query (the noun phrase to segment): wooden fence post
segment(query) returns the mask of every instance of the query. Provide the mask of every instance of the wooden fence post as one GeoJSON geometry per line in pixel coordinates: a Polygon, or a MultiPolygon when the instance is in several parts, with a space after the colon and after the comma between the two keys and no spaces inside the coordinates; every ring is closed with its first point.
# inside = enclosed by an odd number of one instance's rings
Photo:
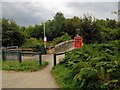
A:
{"type": "Polygon", "coordinates": [[[19,51],[18,50],[19,56],[18,54],[19,58],[19,62],[22,63],[22,59],[21,54],[23,54],[19,51]]]}
{"type": "Polygon", "coordinates": [[[42,56],[40,52],[39,54],[39,65],[43,64],[42,63],[42,56]]]}
{"type": "Polygon", "coordinates": [[[6,52],[3,48],[2,50],[2,60],[5,61],[6,57],[6,52]]]}

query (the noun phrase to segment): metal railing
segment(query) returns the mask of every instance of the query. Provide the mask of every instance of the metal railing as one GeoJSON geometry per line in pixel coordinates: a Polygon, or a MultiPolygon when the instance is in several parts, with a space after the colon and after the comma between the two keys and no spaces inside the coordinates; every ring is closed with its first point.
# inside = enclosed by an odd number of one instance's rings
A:
{"type": "Polygon", "coordinates": [[[2,60],[5,61],[7,60],[7,54],[8,52],[12,54],[12,53],[16,53],[18,55],[18,59],[16,59],[20,62],[18,63],[22,63],[23,59],[22,61],[22,55],[28,54],[35,55],[39,55],[39,65],[43,64],[42,63],[42,58],[41,54],[42,56],[41,52],[27,52],[15,51],[7,51],[3,49],[2,52],[2,60]]]}
{"type": "Polygon", "coordinates": [[[55,53],[54,51],[53,58],[54,62],[54,66],[56,66],[56,57],[59,55],[65,54],[66,52],[55,53]]]}

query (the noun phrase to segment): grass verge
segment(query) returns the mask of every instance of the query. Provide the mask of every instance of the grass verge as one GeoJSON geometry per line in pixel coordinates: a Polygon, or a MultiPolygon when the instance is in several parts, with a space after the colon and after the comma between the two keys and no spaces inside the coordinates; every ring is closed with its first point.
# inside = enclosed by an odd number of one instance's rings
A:
{"type": "Polygon", "coordinates": [[[70,88],[71,85],[65,84],[70,82],[67,82],[70,80],[65,81],[66,76],[70,73],[70,69],[64,67],[66,66],[59,64],[57,65],[52,69],[51,73],[55,79],[55,80],[60,88],[70,88]]]}
{"type": "Polygon", "coordinates": [[[2,60],[0,60],[0,70],[2,70],[2,60]]]}
{"type": "Polygon", "coordinates": [[[47,63],[49,62],[42,62],[42,63],[40,66],[39,63],[37,60],[28,60],[26,61],[22,61],[24,62],[20,63],[17,61],[2,61],[2,70],[4,70],[11,71],[9,70],[16,71],[21,71],[30,72],[37,71],[42,69],[49,64],[47,63]]]}

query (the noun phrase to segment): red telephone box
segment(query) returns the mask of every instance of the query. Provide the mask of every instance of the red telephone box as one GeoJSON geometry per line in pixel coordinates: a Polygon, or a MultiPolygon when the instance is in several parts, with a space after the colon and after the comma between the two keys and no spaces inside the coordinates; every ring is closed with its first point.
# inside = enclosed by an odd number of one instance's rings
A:
{"type": "Polygon", "coordinates": [[[77,36],[74,37],[74,47],[75,49],[80,48],[81,48],[83,43],[82,42],[82,37],[77,35],[77,36]]]}

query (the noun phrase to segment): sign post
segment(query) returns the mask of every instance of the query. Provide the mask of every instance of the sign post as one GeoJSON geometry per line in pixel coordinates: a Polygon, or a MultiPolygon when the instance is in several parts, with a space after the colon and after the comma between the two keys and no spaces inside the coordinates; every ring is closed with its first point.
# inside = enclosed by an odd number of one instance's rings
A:
{"type": "Polygon", "coordinates": [[[45,34],[45,23],[43,23],[44,33],[44,47],[46,50],[46,46],[47,38],[45,34]]]}
{"type": "Polygon", "coordinates": [[[44,48],[46,49],[47,37],[45,35],[44,40],[44,48]]]}
{"type": "Polygon", "coordinates": [[[47,43],[47,38],[45,34],[45,22],[43,23],[44,35],[44,51],[46,55],[46,51],[47,45],[46,46],[47,43]]]}

